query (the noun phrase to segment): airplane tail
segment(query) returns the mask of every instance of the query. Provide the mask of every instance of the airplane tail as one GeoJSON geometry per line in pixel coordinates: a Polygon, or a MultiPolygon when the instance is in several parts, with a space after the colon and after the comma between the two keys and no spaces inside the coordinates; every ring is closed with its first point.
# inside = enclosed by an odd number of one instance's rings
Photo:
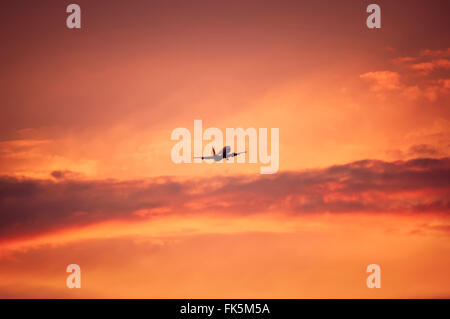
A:
{"type": "Polygon", "coordinates": [[[213,146],[212,151],[214,157],[216,153],[215,154],[215,150],[213,146]]]}

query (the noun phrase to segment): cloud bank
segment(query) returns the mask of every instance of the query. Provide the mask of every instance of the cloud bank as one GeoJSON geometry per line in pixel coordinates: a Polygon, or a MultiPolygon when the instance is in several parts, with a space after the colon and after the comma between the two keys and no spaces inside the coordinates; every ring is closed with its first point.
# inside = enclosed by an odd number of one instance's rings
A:
{"type": "Polygon", "coordinates": [[[236,215],[254,214],[264,212],[276,212],[292,214],[326,213],[450,213],[450,158],[435,159],[423,158],[406,161],[388,162],[377,160],[366,160],[314,170],[280,173],[273,176],[241,176],[189,179],[181,180],[169,177],[127,181],[109,180],[92,180],[72,179],[77,174],[51,174],[59,178],[45,180],[23,179],[4,176],[0,178],[0,235],[2,239],[35,235],[66,228],[77,227],[110,220],[138,220],[162,214],[199,214],[204,213],[236,215]]]}

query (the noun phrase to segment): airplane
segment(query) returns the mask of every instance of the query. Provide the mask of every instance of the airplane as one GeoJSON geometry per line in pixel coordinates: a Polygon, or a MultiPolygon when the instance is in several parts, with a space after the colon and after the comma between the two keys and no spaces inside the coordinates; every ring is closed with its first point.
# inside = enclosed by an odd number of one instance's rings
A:
{"type": "Polygon", "coordinates": [[[213,146],[212,151],[213,155],[211,156],[193,157],[196,158],[200,158],[203,160],[212,159],[216,161],[216,162],[220,161],[225,158],[225,159],[229,160],[229,158],[240,155],[241,154],[246,153],[246,150],[245,152],[231,153],[231,148],[230,146],[226,146],[218,153],[217,154],[213,146]]]}

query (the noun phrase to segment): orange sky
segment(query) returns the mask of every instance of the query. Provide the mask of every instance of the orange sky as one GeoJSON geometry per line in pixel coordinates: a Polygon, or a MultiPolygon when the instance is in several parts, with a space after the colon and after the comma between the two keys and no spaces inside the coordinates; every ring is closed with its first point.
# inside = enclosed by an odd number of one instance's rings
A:
{"type": "Polygon", "coordinates": [[[65,4],[55,1],[33,4],[18,0],[0,11],[2,49],[0,53],[0,297],[182,297],[265,297],[269,298],[372,297],[449,297],[449,260],[450,136],[450,46],[447,1],[411,2],[377,1],[382,10],[382,29],[370,31],[365,25],[367,1],[152,1],[77,1],[82,10],[82,30],[68,30],[65,25],[65,4]],[[203,128],[280,128],[280,169],[276,175],[260,176],[260,164],[174,164],[171,159],[171,131],[180,126],[193,130],[194,120],[203,120],[203,128]],[[74,291],[65,287],[65,267],[72,262],[81,265],[83,287],[74,291]],[[367,289],[365,267],[373,262],[382,266],[382,289],[367,289]]]}

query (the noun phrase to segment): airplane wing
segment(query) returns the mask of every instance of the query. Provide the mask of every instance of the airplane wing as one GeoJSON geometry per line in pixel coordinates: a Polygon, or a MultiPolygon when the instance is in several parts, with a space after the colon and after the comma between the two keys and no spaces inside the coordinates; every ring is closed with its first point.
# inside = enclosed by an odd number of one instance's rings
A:
{"type": "Polygon", "coordinates": [[[226,157],[232,157],[242,154],[246,153],[246,151],[243,152],[233,153],[226,157]]]}
{"type": "Polygon", "coordinates": [[[211,159],[215,159],[215,156],[205,156],[201,157],[193,157],[195,158],[199,158],[203,160],[211,159]]]}

